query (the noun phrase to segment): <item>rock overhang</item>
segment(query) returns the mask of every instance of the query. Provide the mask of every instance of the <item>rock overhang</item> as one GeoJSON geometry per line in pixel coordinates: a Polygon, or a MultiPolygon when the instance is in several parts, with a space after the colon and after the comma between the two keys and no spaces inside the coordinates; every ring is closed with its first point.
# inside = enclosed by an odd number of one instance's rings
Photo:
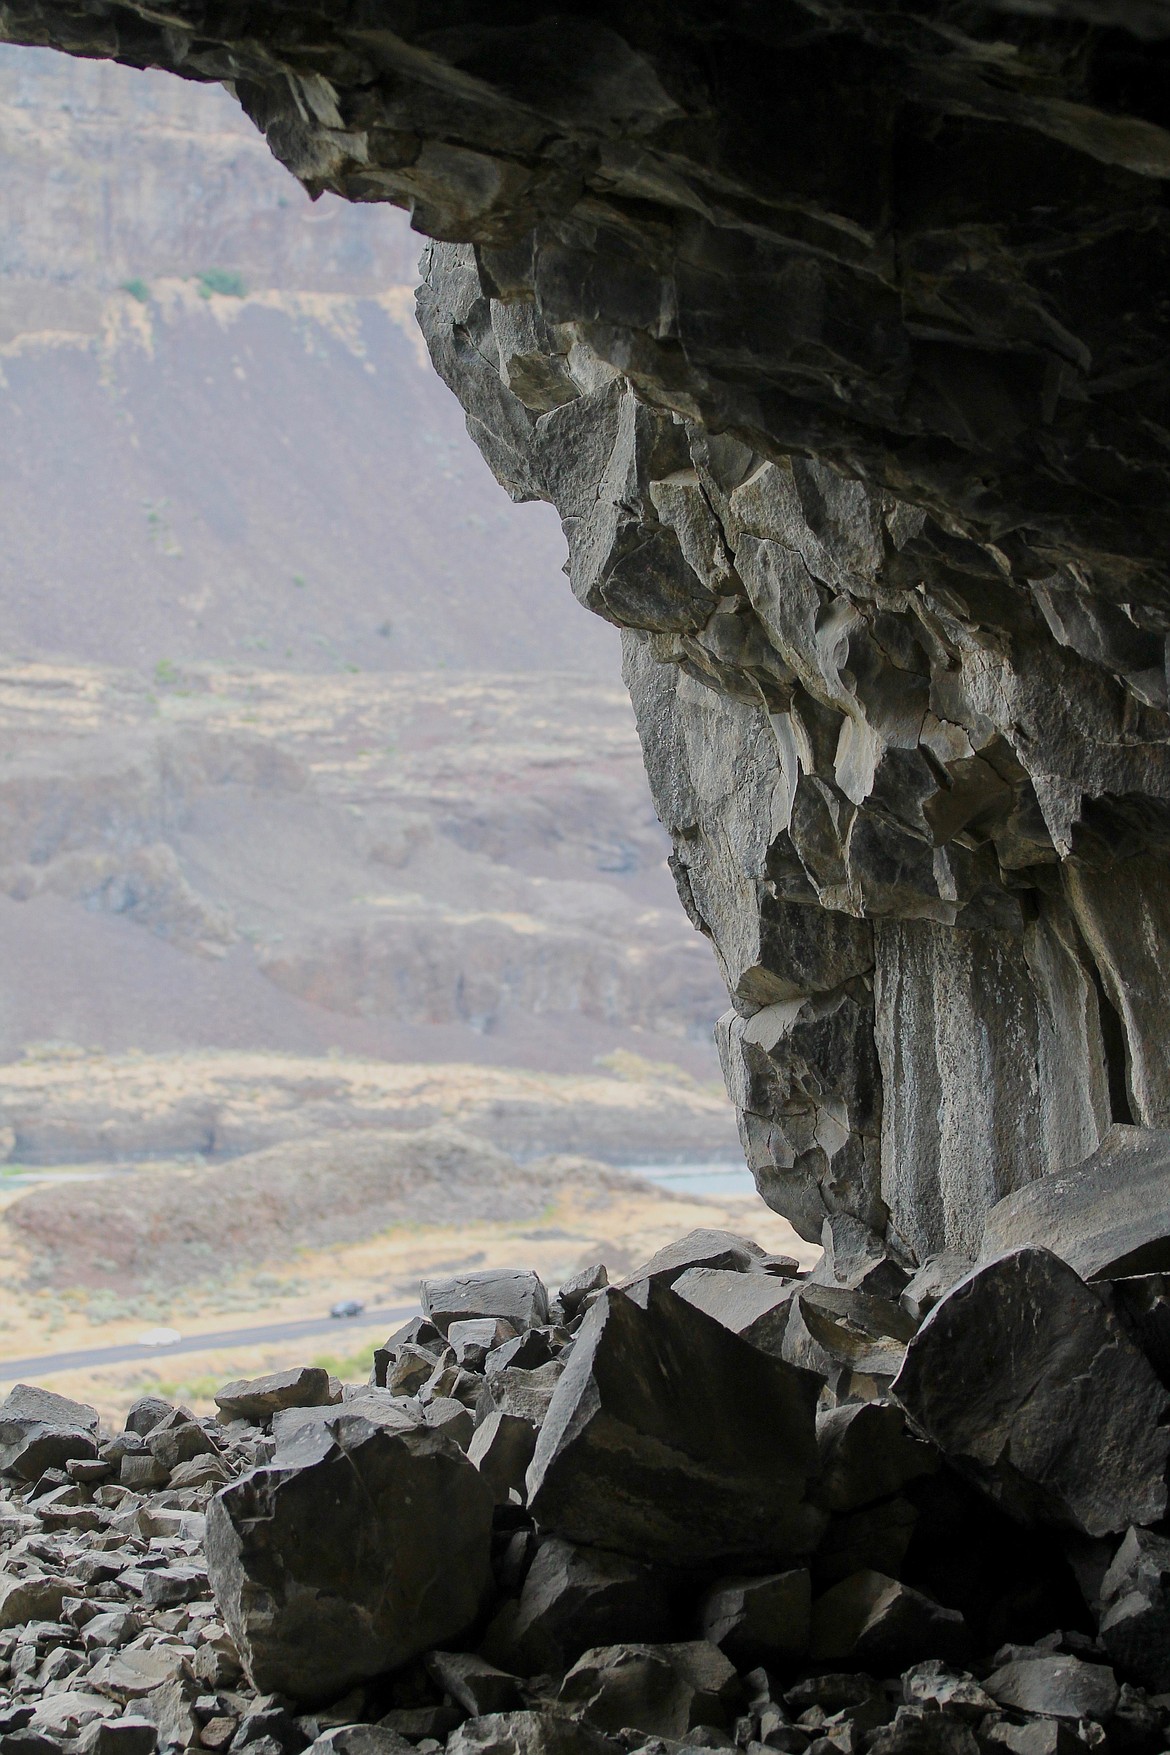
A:
{"type": "Polygon", "coordinates": [[[975,1255],[986,1209],[1024,1184],[1090,1155],[1114,1122],[1159,1126],[1170,1111],[1170,1067],[1160,1026],[1161,972],[1170,953],[1167,488],[1166,106],[1159,94],[1170,16],[1160,5],[1030,7],[742,5],[718,19],[691,5],[622,16],[615,7],[411,8],[152,5],[14,0],[0,14],[0,35],[230,84],[281,160],[312,189],[402,204],[433,238],[419,310],[435,364],[466,406],[471,432],[513,497],[552,499],[565,524],[574,592],[625,631],[627,676],[684,906],[712,941],[732,999],[719,1036],[747,1153],[764,1195],[811,1237],[833,1213],[851,1215],[913,1260],[945,1245],[975,1255]]]}

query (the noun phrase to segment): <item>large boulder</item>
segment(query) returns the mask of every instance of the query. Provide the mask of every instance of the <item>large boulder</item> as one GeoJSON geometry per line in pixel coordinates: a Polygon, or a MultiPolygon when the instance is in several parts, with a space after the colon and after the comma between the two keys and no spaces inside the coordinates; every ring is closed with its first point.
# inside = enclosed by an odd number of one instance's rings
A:
{"type": "Polygon", "coordinates": [[[325,1699],[460,1636],[477,1617],[488,1589],[493,1496],[490,1486],[454,1443],[425,1426],[394,1431],[340,1410],[333,1422],[306,1427],[269,1465],[257,1468],[218,1494],[207,1509],[207,1568],[219,1608],[254,1686],[307,1702],[325,1699]]]}
{"type": "Polygon", "coordinates": [[[1018,1519],[1062,1526],[1095,1537],[1159,1519],[1167,1508],[1166,1465],[1170,1434],[1160,1423],[1170,1397],[1116,1318],[1065,1262],[1046,1249],[1022,1248],[970,1273],[933,1309],[909,1347],[893,1392],[916,1426],[954,1463],[1018,1519]]]}
{"type": "Polygon", "coordinates": [[[563,1679],[558,1699],[561,1707],[604,1733],[617,1733],[629,1728],[651,1736],[685,1739],[692,1727],[726,1725],[732,1717],[740,1688],[734,1666],[714,1645],[702,1640],[662,1645],[618,1645],[587,1650],[563,1679]]]}
{"type": "Polygon", "coordinates": [[[779,1357],[788,1320],[790,1302],[799,1283],[769,1274],[700,1266],[689,1269],[673,1282],[673,1290],[681,1297],[757,1347],[779,1357]]]}
{"type": "Polygon", "coordinates": [[[528,1502],[539,1526],[580,1542],[678,1566],[733,1560],[779,1561],[809,1553],[826,1521],[807,1501],[807,1486],[817,1470],[815,1412],[820,1383],[816,1377],[758,1350],[660,1284],[647,1284],[645,1308],[619,1290],[605,1291],[589,1311],[552,1400],[527,1477],[528,1502]]]}
{"type": "Polygon", "coordinates": [[[549,1313],[547,1291],[538,1275],[531,1271],[503,1269],[472,1273],[445,1279],[434,1279],[421,1282],[421,1299],[425,1317],[445,1336],[452,1323],[495,1317],[507,1322],[518,1332],[547,1323],[549,1313]]]}
{"type": "Polygon", "coordinates": [[[971,1640],[963,1616],[897,1580],[873,1570],[861,1570],[828,1589],[813,1605],[811,1623],[811,1655],[820,1664],[864,1669],[883,1676],[924,1658],[960,1659],[967,1654],[971,1640]]]}
{"type": "Polygon", "coordinates": [[[340,1400],[340,1392],[335,1387],[328,1371],[322,1367],[303,1366],[248,1380],[237,1380],[227,1383],[214,1393],[214,1398],[222,1419],[263,1423],[282,1410],[332,1405],[340,1400]]]}
{"type": "Polygon", "coordinates": [[[99,1417],[95,1409],[48,1390],[18,1383],[0,1406],[0,1473],[11,1473],[35,1482],[46,1469],[63,1467],[68,1460],[96,1458],[99,1417]]]}
{"type": "Polygon", "coordinates": [[[555,1536],[542,1541],[526,1573],[519,1602],[507,1605],[491,1628],[492,1650],[526,1673],[563,1671],[586,1650],[606,1642],[655,1642],[669,1637],[673,1618],[669,1590],[653,1571],[631,1559],[600,1549],[582,1547],[555,1536]]]}
{"type": "Polygon", "coordinates": [[[1104,1665],[1087,1663],[1074,1656],[1040,1654],[1008,1661],[985,1679],[984,1686],[988,1694],[1002,1707],[1047,1717],[1102,1722],[1111,1717],[1118,1704],[1119,1690],[1113,1671],[1104,1665]]]}
{"type": "Polygon", "coordinates": [[[634,1295],[640,1303],[645,1301],[644,1287],[648,1281],[670,1286],[686,1272],[699,1267],[742,1273],[748,1273],[767,1260],[765,1251],[754,1241],[724,1230],[712,1228],[698,1228],[664,1246],[622,1283],[621,1289],[634,1295]]]}
{"type": "Polygon", "coordinates": [[[1087,1280],[1170,1270],[1170,1130],[1114,1125],[1097,1150],[1075,1169],[1044,1176],[1009,1194],[991,1208],[984,1225],[981,1261],[1028,1244],[1052,1250],[1087,1280]]]}
{"type": "Polygon", "coordinates": [[[700,1605],[700,1619],[705,1638],[720,1648],[732,1662],[744,1671],[760,1664],[774,1664],[801,1656],[807,1651],[810,1628],[811,1584],[809,1572],[801,1567],[777,1574],[719,1580],[700,1605]]]}

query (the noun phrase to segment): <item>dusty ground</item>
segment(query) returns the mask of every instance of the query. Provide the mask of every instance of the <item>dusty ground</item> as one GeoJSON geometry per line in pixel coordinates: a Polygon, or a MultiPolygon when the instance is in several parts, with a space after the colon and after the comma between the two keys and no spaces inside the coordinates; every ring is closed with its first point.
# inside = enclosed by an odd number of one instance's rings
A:
{"type": "MultiPolygon", "coordinates": [[[[421,1277],[462,1267],[531,1266],[553,1287],[577,1267],[603,1259],[615,1277],[632,1269],[662,1244],[696,1226],[725,1226],[810,1263],[819,1254],[756,1198],[719,1201],[689,1198],[634,1183],[616,1183],[602,1195],[594,1185],[569,1184],[538,1213],[520,1221],[475,1224],[401,1223],[364,1240],[320,1248],[304,1247],[189,1290],[104,1301],[82,1288],[13,1290],[28,1273],[28,1259],[6,1234],[0,1264],[0,1354],[8,1358],[133,1341],[144,1326],[165,1322],[187,1335],[299,1319],[325,1311],[338,1297],[357,1297],[370,1306],[413,1302],[421,1277]]],[[[368,1374],[371,1351],[385,1336],[359,1320],[308,1339],[179,1355],[150,1362],[38,1376],[57,1390],[94,1402],[109,1419],[120,1418],[134,1398],[152,1388],[206,1411],[214,1387],[230,1378],[320,1359],[344,1379],[361,1380],[368,1374]]]]}
{"type": "Polygon", "coordinates": [[[732,1111],[721,1085],[695,1080],[678,1066],[625,1053],[607,1054],[590,1073],[564,1074],[469,1064],[434,1064],[356,1056],[267,1053],[256,1049],[113,1054],[60,1047],[33,1051],[0,1067],[0,1174],[0,1191],[28,1166],[96,1166],[191,1157],[192,1163],[223,1159],[337,1129],[416,1129],[449,1124],[517,1157],[569,1152],[618,1164],[723,1158],[734,1163],[741,1155],[732,1111]]]}

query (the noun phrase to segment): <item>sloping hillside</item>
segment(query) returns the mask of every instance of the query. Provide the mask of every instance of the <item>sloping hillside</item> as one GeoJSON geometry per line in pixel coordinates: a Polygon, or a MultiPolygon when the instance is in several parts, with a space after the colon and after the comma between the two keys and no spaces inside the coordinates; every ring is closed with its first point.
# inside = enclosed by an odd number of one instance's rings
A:
{"type": "Polygon", "coordinates": [[[308,200],[222,90],[0,46],[0,455],[0,999],[0,1058],[47,1040],[101,1049],[329,1052],[582,1073],[616,1050],[671,1061],[705,1080],[716,1073],[709,1035],[723,999],[709,952],[679,911],[644,779],[613,631],[578,608],[561,573],[565,541],[548,507],[510,505],[465,434],[461,411],[424,360],[412,310],[416,240],[398,211],[308,200]]]}

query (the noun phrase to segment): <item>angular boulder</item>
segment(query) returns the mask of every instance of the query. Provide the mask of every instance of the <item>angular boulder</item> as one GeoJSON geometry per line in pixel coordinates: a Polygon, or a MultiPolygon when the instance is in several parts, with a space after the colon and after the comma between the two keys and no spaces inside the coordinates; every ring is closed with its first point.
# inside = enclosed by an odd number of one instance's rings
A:
{"type": "Polygon", "coordinates": [[[776,1664],[802,1655],[807,1650],[810,1630],[811,1582],[807,1569],[794,1569],[778,1574],[723,1580],[715,1585],[701,1604],[700,1617],[704,1637],[721,1650],[742,1671],[763,1664],[776,1664]]]}
{"type": "Polygon", "coordinates": [[[0,1474],[13,1473],[28,1481],[36,1481],[46,1469],[63,1467],[68,1460],[97,1457],[98,1411],[49,1390],[17,1383],[0,1406],[0,1474]]]}
{"type": "Polygon", "coordinates": [[[579,1546],[555,1536],[542,1541],[527,1571],[518,1605],[495,1632],[501,1647],[525,1674],[566,1670],[585,1651],[604,1642],[654,1642],[667,1639],[673,1629],[670,1593],[660,1578],[649,1569],[628,1558],[607,1551],[579,1546]]]}
{"type": "Polygon", "coordinates": [[[1165,1474],[1170,1432],[1159,1425],[1170,1399],[1142,1354],[1096,1295],[1064,1261],[1048,1250],[1024,1247],[973,1271],[933,1308],[910,1346],[892,1391],[913,1422],[950,1460],[1018,1520],[1062,1526],[1095,1537],[1159,1519],[1168,1504],[1165,1474]]]}
{"type": "Polygon", "coordinates": [[[821,1474],[815,1490],[815,1499],[833,1513],[844,1513],[896,1494],[913,1481],[934,1473],[939,1465],[938,1451],[909,1432],[901,1409],[887,1403],[857,1402],[819,1412],[817,1422],[817,1437],[821,1474]]]}
{"type": "Polygon", "coordinates": [[[585,1544],[678,1566],[718,1561],[782,1561],[807,1554],[816,1543],[825,1517],[807,1502],[807,1486],[817,1470],[815,1415],[820,1380],[756,1349],[663,1286],[649,1282],[645,1309],[618,1289],[603,1293],[586,1316],[545,1418],[527,1478],[528,1502],[538,1526],[585,1544]]]}
{"type": "Polygon", "coordinates": [[[339,1399],[333,1389],[328,1371],[321,1367],[306,1366],[270,1374],[253,1380],[236,1380],[224,1385],[213,1394],[223,1420],[240,1420],[261,1424],[271,1419],[274,1414],[288,1408],[305,1408],[331,1405],[339,1399]]]}
{"type": "Polygon", "coordinates": [[[467,1452],[469,1458],[489,1483],[497,1502],[504,1505],[513,1491],[521,1500],[525,1490],[525,1475],[534,1453],[537,1435],[536,1426],[527,1419],[497,1410],[487,1416],[472,1435],[467,1452]]]}
{"type": "Polygon", "coordinates": [[[221,1614],[254,1686],[305,1701],[325,1700],[461,1635],[478,1615],[490,1583],[492,1490],[455,1444],[424,1426],[396,1432],[341,1411],[330,1424],[309,1426],[269,1464],[254,1470],[218,1494],[207,1509],[207,1569],[221,1614]]]}
{"type": "Polygon", "coordinates": [[[835,1381],[841,1372],[860,1374],[879,1381],[892,1379],[903,1363],[906,1347],[917,1329],[914,1320],[893,1301],[842,1286],[814,1284],[806,1281],[799,1285],[791,1301],[780,1354],[790,1362],[835,1381]]]}
{"type": "Polygon", "coordinates": [[[798,1283],[768,1274],[702,1266],[688,1269],[672,1283],[674,1292],[753,1345],[779,1356],[789,1312],[789,1304],[798,1283]]]}
{"type": "Polygon", "coordinates": [[[1130,1528],[1106,1572],[1100,1590],[1099,1640],[1120,1669],[1139,1683],[1155,1691],[1170,1690],[1170,1540],[1149,1530],[1130,1528]]]}
{"type": "Polygon", "coordinates": [[[962,1659],[970,1648],[970,1636],[962,1615],[941,1605],[899,1581],[873,1570],[857,1572],[825,1592],[812,1606],[810,1651],[813,1659],[822,1664],[846,1664],[881,1675],[891,1673],[925,1658],[962,1659]]]}
{"type": "Polygon", "coordinates": [[[452,1323],[485,1318],[497,1318],[510,1323],[517,1333],[548,1322],[548,1295],[543,1283],[535,1272],[505,1269],[480,1272],[449,1278],[423,1281],[420,1289],[422,1306],[426,1317],[445,1336],[452,1323]]]}
{"type": "Polygon", "coordinates": [[[747,1273],[767,1259],[765,1251],[751,1240],[721,1229],[699,1228],[666,1245],[621,1284],[621,1289],[636,1296],[639,1302],[644,1302],[644,1286],[649,1282],[670,1286],[684,1273],[693,1268],[702,1267],[747,1273]]]}
{"type": "Polygon", "coordinates": [[[822,1228],[823,1257],[810,1274],[811,1282],[833,1285],[864,1291],[876,1297],[897,1300],[911,1278],[911,1270],[870,1227],[848,1213],[834,1213],[825,1218],[822,1228]]]}
{"type": "Polygon", "coordinates": [[[1087,1281],[1170,1270],[1170,1130],[1118,1125],[1109,1130],[1097,1151],[1074,1169],[1043,1176],[1003,1198],[991,1208],[984,1225],[980,1259],[986,1261],[1026,1245],[1050,1249],[1087,1281]]]}
{"type": "Polygon", "coordinates": [[[1106,1666],[1087,1663],[1073,1656],[1047,1655],[1019,1659],[1003,1665],[986,1678],[983,1686],[1000,1707],[1054,1718],[1107,1722],[1118,1705],[1119,1688],[1112,1670],[1106,1666]]]}
{"type": "Polygon", "coordinates": [[[426,1661],[427,1671],[440,1690],[471,1716],[482,1716],[510,1710],[521,1706],[518,1678],[499,1669],[474,1653],[434,1651],[429,1654],[426,1661]]]}
{"type": "Polygon", "coordinates": [[[557,1698],[561,1708],[603,1732],[614,1733],[629,1728],[653,1737],[683,1738],[694,1726],[725,1726],[732,1718],[739,1694],[739,1681],[734,1667],[725,1656],[705,1640],[663,1645],[619,1645],[587,1650],[565,1676],[557,1698]]]}

